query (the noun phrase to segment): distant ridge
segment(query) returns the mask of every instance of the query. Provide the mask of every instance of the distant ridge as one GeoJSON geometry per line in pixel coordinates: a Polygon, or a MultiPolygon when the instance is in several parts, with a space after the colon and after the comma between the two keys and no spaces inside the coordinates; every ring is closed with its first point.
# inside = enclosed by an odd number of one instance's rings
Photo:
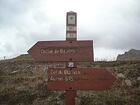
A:
{"type": "Polygon", "coordinates": [[[140,61],[140,50],[132,49],[130,50],[129,51],[124,53],[125,54],[121,54],[117,56],[117,61],[140,61]]]}
{"type": "Polygon", "coordinates": [[[31,56],[28,54],[22,54],[12,59],[13,60],[33,60],[31,56]]]}

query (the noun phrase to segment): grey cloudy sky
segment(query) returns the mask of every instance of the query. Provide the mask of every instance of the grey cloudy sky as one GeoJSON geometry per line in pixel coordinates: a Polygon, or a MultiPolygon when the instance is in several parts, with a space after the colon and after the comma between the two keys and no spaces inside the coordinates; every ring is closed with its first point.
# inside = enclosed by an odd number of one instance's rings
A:
{"type": "Polygon", "coordinates": [[[87,40],[89,39],[94,41],[94,46],[95,58],[104,59],[114,59],[118,54],[128,50],[132,48],[140,49],[140,0],[0,0],[0,59],[4,56],[11,57],[26,53],[29,48],[34,45],[37,41],[48,40],[65,40],[65,28],[66,28],[65,24],[66,12],[71,11],[71,10],[77,12],[78,18],[78,39],[81,40],[85,39],[87,40]]]}

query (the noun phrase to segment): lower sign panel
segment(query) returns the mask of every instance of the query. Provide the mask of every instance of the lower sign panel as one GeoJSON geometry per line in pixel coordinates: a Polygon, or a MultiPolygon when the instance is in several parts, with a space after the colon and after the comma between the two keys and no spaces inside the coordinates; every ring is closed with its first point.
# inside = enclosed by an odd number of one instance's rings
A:
{"type": "Polygon", "coordinates": [[[104,90],[110,88],[112,84],[115,79],[115,78],[112,74],[112,73],[104,69],[90,68],[92,69],[82,68],[78,68],[76,69],[71,70],[65,69],[49,69],[48,72],[48,89],[53,90],[97,90],[95,91],[100,90],[104,90]]]}

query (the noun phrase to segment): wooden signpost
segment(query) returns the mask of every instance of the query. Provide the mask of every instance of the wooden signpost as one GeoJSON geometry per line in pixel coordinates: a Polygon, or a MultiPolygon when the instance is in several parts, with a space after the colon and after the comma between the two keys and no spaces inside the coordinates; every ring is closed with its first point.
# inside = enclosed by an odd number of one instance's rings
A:
{"type": "Polygon", "coordinates": [[[77,68],[75,62],[93,62],[93,57],[94,59],[93,52],[93,41],[91,40],[87,40],[77,41],[77,29],[76,31],[77,25],[77,17],[76,13],[71,11],[67,13],[67,17],[66,21],[67,26],[66,35],[66,41],[40,41],[36,43],[33,47],[28,50],[28,53],[33,57],[35,61],[40,62],[49,63],[62,62],[66,62],[67,64],[67,68],[49,68],[48,71],[48,80],[47,85],[49,90],[65,90],[65,105],[75,105],[75,101],[76,93],[77,90],[90,90],[99,91],[107,89],[110,87],[115,79],[111,72],[105,69],[101,68],[77,68]]]}

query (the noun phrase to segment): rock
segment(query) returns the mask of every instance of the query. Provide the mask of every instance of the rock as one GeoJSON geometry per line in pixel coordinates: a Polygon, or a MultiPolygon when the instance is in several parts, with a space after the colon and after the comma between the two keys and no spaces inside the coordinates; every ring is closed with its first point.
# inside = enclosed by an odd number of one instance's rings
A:
{"type": "Polygon", "coordinates": [[[137,81],[140,81],[140,77],[137,77],[137,81]]]}
{"type": "Polygon", "coordinates": [[[117,57],[117,61],[140,61],[140,50],[130,49],[132,50],[128,50],[130,51],[123,53],[125,54],[119,55],[117,57]]]}
{"type": "Polygon", "coordinates": [[[12,71],[11,74],[15,74],[19,72],[20,71],[12,71]]]}
{"type": "Polygon", "coordinates": [[[125,79],[125,84],[128,86],[132,86],[132,82],[131,81],[127,79],[126,81],[125,79]]]}
{"type": "Polygon", "coordinates": [[[125,78],[125,75],[121,73],[118,73],[117,76],[119,78],[123,78],[121,79],[125,78]]]}

